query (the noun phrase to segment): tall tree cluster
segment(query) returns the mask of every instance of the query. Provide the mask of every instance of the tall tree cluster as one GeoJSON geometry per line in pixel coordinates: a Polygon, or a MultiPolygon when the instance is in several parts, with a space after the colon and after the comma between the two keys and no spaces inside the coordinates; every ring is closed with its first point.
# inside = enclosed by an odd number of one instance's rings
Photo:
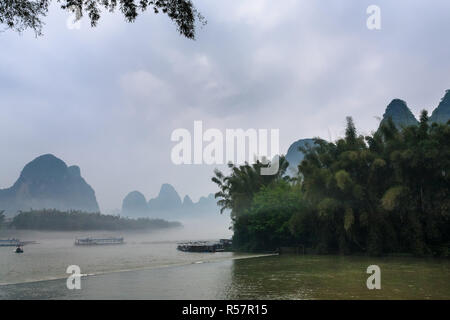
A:
{"type": "Polygon", "coordinates": [[[302,149],[306,156],[299,166],[299,176],[295,179],[286,179],[283,172],[262,183],[257,174],[257,165],[246,165],[244,169],[234,167],[229,177],[217,172],[213,181],[218,183],[220,190],[216,195],[221,206],[231,210],[236,247],[248,250],[272,250],[281,246],[303,246],[315,253],[366,253],[372,255],[395,253],[411,253],[417,255],[429,255],[450,256],[450,124],[430,124],[426,110],[421,115],[419,125],[399,129],[389,120],[370,136],[359,135],[351,118],[347,118],[346,136],[332,143],[316,139],[316,145],[302,149]]]}

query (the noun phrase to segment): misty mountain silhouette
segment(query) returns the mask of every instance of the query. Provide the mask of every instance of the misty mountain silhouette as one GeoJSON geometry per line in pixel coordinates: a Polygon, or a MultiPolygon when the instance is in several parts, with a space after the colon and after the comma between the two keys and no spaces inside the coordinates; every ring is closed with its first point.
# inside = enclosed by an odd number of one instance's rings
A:
{"type": "Polygon", "coordinates": [[[46,154],[38,157],[26,165],[22,171],[18,179],[13,186],[7,189],[0,190],[0,210],[4,210],[9,215],[14,214],[21,210],[37,209],[80,210],[88,212],[98,212],[99,209],[94,191],[88,183],[81,177],[80,168],[77,166],[68,167],[62,160],[50,154],[46,154]]]}
{"type": "Polygon", "coordinates": [[[382,119],[380,126],[384,124],[390,118],[396,126],[396,127],[400,129],[404,127],[418,124],[417,120],[411,111],[408,107],[405,101],[398,99],[393,99],[387,107],[382,119]]]}
{"type": "Polygon", "coordinates": [[[309,146],[314,146],[314,139],[301,139],[291,144],[286,155],[286,159],[289,163],[289,167],[287,169],[286,173],[287,175],[292,177],[297,175],[298,171],[298,166],[303,159],[304,157],[304,153],[298,149],[301,147],[303,148],[309,146]]]}
{"type": "Polygon", "coordinates": [[[126,215],[139,217],[140,216],[144,216],[148,215],[148,205],[144,195],[138,191],[133,191],[128,194],[124,199],[122,205],[122,212],[126,215]]]}
{"type": "Polygon", "coordinates": [[[187,194],[182,201],[178,193],[172,185],[168,184],[163,184],[157,197],[150,199],[147,203],[143,194],[137,191],[130,192],[123,200],[122,209],[122,215],[130,217],[147,217],[169,219],[178,219],[182,218],[186,219],[193,218],[198,218],[207,215],[211,217],[218,216],[220,215],[220,211],[213,194],[211,194],[206,197],[202,197],[195,204],[187,194]]]}
{"type": "Polygon", "coordinates": [[[183,207],[192,207],[194,204],[191,198],[187,195],[186,195],[183,200],[183,207]]]}
{"type": "Polygon", "coordinates": [[[446,92],[444,96],[438,106],[433,112],[430,118],[431,123],[432,122],[443,123],[447,123],[450,119],[450,90],[446,90],[446,92]]]}
{"type": "Polygon", "coordinates": [[[151,199],[148,201],[148,205],[149,211],[156,212],[160,212],[178,210],[182,207],[182,202],[181,198],[173,186],[169,184],[162,184],[159,194],[156,198],[151,199]]]}

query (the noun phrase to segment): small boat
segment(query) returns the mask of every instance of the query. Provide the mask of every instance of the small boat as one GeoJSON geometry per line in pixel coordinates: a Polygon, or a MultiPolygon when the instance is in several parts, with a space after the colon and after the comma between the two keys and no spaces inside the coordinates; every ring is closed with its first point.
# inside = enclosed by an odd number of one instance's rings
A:
{"type": "Polygon", "coordinates": [[[15,253],[23,253],[24,252],[22,248],[19,246],[18,246],[15,251],[15,253]]]}

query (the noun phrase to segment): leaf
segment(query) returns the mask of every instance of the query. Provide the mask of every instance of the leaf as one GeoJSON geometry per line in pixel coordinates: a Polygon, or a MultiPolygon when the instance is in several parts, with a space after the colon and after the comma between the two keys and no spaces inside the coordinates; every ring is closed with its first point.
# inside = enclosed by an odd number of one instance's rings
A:
{"type": "Polygon", "coordinates": [[[338,209],[339,203],[335,199],[329,198],[324,198],[318,205],[319,216],[325,216],[329,214],[330,213],[332,213],[338,209]]]}
{"type": "Polygon", "coordinates": [[[350,176],[348,172],[344,170],[339,170],[335,175],[336,182],[338,187],[343,191],[346,187],[352,183],[351,177],[350,176]]]}
{"type": "Polygon", "coordinates": [[[344,221],[344,228],[347,232],[353,224],[354,222],[354,214],[352,208],[346,208],[345,212],[344,221]]]}
{"type": "Polygon", "coordinates": [[[394,186],[387,190],[385,194],[383,196],[381,200],[382,207],[386,210],[391,211],[395,209],[399,204],[399,200],[406,190],[406,188],[402,186],[394,186]]]}

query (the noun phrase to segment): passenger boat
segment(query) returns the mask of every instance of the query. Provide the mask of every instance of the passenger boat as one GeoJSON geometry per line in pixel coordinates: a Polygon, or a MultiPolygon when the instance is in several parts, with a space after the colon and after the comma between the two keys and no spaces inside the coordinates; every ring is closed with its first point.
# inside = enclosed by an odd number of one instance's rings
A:
{"type": "Polygon", "coordinates": [[[83,246],[100,245],[115,245],[124,244],[124,238],[122,237],[120,238],[113,237],[109,238],[84,238],[76,239],[75,241],[75,245],[83,246]]]}
{"type": "Polygon", "coordinates": [[[35,244],[38,242],[34,241],[22,241],[18,239],[13,238],[11,239],[0,239],[0,247],[11,247],[22,246],[30,244],[35,244]]]}
{"type": "Polygon", "coordinates": [[[0,239],[0,247],[12,247],[12,246],[16,247],[22,243],[19,241],[21,240],[12,238],[13,239],[0,239]]]}

